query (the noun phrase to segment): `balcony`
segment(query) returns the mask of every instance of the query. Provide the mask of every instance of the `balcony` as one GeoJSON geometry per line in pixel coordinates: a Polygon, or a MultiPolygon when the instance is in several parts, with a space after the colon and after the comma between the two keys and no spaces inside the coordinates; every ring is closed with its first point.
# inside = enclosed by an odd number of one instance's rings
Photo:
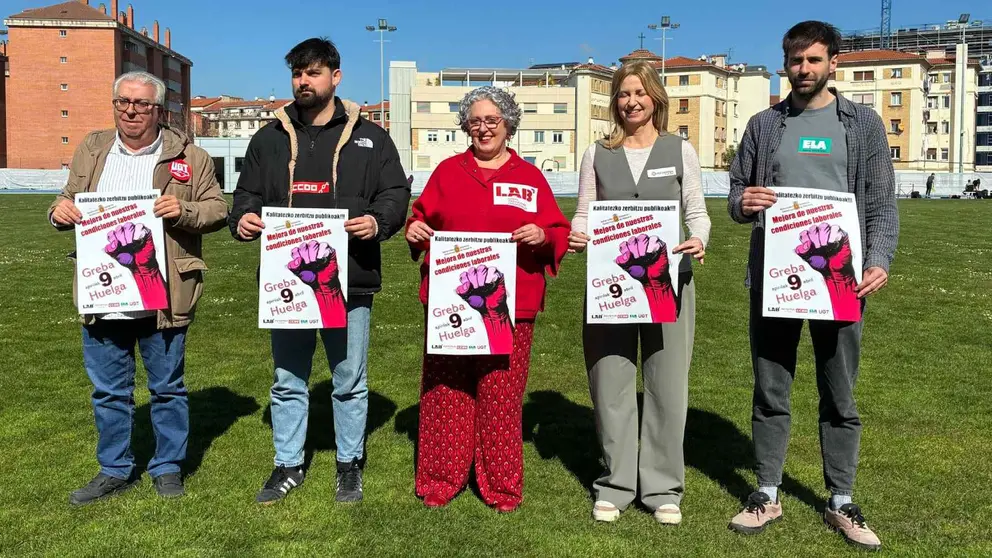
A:
{"type": "Polygon", "coordinates": [[[987,125],[989,126],[977,126],[976,128],[976,132],[979,133],[992,133],[992,125],[987,125]]]}

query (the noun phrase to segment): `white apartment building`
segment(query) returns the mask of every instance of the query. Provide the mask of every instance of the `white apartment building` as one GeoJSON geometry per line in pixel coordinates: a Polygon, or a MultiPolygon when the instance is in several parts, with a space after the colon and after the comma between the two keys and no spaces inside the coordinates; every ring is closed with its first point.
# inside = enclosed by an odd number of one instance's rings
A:
{"type": "MultiPolygon", "coordinates": [[[[511,146],[523,158],[547,172],[573,172],[578,170],[582,155],[588,146],[609,134],[613,126],[609,111],[611,81],[617,66],[601,66],[591,59],[585,64],[550,64],[521,69],[491,68],[449,68],[436,72],[419,72],[415,62],[393,61],[390,65],[391,133],[406,168],[412,171],[429,171],[446,158],[465,150],[471,142],[457,125],[458,103],[468,91],[483,85],[505,87],[513,93],[523,112],[520,128],[512,139],[511,146]]],[[[703,168],[708,170],[727,166],[724,153],[729,145],[736,145],[749,118],[769,106],[770,74],[762,67],[749,67],[744,64],[726,65],[726,56],[717,55],[696,60],[678,57],[666,61],[665,74],[670,102],[669,131],[683,136],[696,148],[703,168]]],[[[620,59],[621,63],[645,59],[661,72],[661,58],[646,50],[638,50],[620,59]]]]}

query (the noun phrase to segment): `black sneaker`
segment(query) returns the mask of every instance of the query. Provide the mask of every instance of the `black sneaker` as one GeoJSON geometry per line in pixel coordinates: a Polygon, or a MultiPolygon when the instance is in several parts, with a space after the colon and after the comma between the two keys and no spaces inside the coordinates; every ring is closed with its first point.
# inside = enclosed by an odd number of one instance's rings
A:
{"type": "Polygon", "coordinates": [[[336,501],[341,502],[355,502],[363,500],[363,488],[362,471],[356,458],[350,463],[337,462],[336,493],[336,501]]]}
{"type": "Polygon", "coordinates": [[[175,498],[183,496],[185,494],[182,476],[178,473],[167,473],[153,478],[153,484],[158,494],[164,498],[175,498]]]}
{"type": "Polygon", "coordinates": [[[88,504],[123,492],[138,484],[140,480],[140,476],[134,475],[129,479],[121,479],[100,473],[85,486],[71,493],[69,500],[71,505],[78,506],[88,504]]]}
{"type": "Polygon", "coordinates": [[[256,498],[256,502],[264,504],[270,504],[278,501],[286,497],[289,492],[303,483],[304,479],[303,467],[289,467],[277,466],[273,471],[256,498]]]}

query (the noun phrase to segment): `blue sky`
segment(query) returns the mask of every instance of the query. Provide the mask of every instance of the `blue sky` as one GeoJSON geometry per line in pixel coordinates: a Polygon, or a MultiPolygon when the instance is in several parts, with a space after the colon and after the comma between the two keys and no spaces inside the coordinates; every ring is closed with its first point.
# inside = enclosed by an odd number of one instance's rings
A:
{"type": "MultiPolygon", "coordinates": [[[[667,55],[692,57],[730,51],[731,61],[767,65],[773,72],[781,66],[780,38],[790,25],[805,19],[823,19],[845,30],[877,28],[880,20],[880,0],[843,0],[792,4],[762,0],[749,3],[726,0],[672,3],[668,10],[659,3],[582,0],[512,0],[478,3],[450,0],[353,2],[302,0],[291,2],[251,0],[120,0],[122,11],[129,2],[134,5],[136,26],[151,28],[153,19],[172,29],[172,47],[192,60],[192,94],[291,97],[289,74],[281,58],[295,43],[312,36],[329,36],[341,51],[344,78],[338,94],[358,102],[376,102],[379,96],[379,55],[378,34],[364,30],[382,16],[399,30],[389,34],[385,48],[387,91],[389,60],[414,60],[421,71],[436,71],[445,67],[525,67],[533,63],[583,61],[592,55],[596,62],[608,64],[639,46],[638,34],[645,32],[645,47],[661,53],[660,34],[645,27],[666,14],[682,26],[669,34],[667,55]]],[[[987,0],[940,1],[893,0],[892,26],[896,27],[956,19],[961,12],[970,12],[973,19],[992,19],[992,7],[987,0]]],[[[53,4],[58,0],[0,0],[0,16],[15,13],[23,9],[53,4]]],[[[90,0],[91,5],[110,4],[110,0],[90,0]]]]}

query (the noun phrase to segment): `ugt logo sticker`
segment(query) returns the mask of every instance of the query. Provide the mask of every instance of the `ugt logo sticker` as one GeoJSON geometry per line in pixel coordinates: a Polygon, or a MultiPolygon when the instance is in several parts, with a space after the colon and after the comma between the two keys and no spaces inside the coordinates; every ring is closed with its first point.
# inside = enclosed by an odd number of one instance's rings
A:
{"type": "Polygon", "coordinates": [[[170,165],[170,172],[173,177],[178,180],[184,182],[188,181],[191,177],[190,165],[184,160],[175,160],[170,165]]]}
{"type": "Polygon", "coordinates": [[[803,155],[820,156],[826,156],[830,155],[832,146],[832,138],[801,137],[799,141],[798,153],[803,155]]]}

